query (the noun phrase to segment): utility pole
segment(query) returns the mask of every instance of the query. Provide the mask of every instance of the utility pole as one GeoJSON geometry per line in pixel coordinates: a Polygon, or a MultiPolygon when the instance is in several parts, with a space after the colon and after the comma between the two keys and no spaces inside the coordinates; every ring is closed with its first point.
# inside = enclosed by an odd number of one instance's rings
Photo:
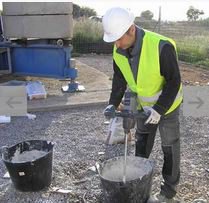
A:
{"type": "Polygon", "coordinates": [[[161,6],[159,7],[159,11],[158,24],[158,33],[160,33],[161,23],[161,6]]]}

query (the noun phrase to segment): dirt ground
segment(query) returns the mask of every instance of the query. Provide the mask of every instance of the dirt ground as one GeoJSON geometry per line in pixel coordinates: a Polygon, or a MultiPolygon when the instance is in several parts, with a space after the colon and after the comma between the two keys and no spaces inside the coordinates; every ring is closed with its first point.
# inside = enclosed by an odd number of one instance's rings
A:
{"type": "MultiPolygon", "coordinates": [[[[100,106],[95,109],[87,108],[76,109],[72,111],[63,111],[43,113],[37,113],[38,119],[32,122],[24,118],[16,119],[8,126],[3,126],[0,130],[0,136],[1,146],[8,143],[12,144],[15,139],[22,140],[32,138],[42,139],[44,138],[56,141],[57,145],[55,152],[54,175],[52,182],[52,186],[56,186],[65,189],[72,189],[75,193],[70,193],[70,199],[61,194],[56,196],[48,191],[43,191],[40,193],[20,193],[11,188],[10,183],[1,182],[0,177],[0,202],[19,203],[33,202],[38,203],[62,203],[60,202],[69,203],[76,202],[95,203],[102,202],[100,197],[101,193],[98,176],[91,175],[86,169],[90,167],[98,160],[103,161],[106,154],[97,154],[100,152],[107,152],[113,156],[116,156],[118,151],[123,151],[124,146],[122,145],[107,148],[104,143],[104,137],[107,127],[103,125],[104,121],[102,113],[104,107],[100,106]],[[23,124],[27,127],[17,130],[23,124]],[[81,122],[83,127],[81,128],[81,122]]],[[[181,112],[180,117],[182,140],[182,154],[181,169],[182,171],[180,184],[178,190],[178,195],[185,203],[205,203],[209,202],[209,158],[209,138],[208,127],[209,117],[199,118],[185,118],[181,112]],[[202,199],[202,201],[194,201],[198,199],[202,199]]],[[[202,69],[180,62],[180,68],[183,85],[209,85],[209,70],[202,69]]],[[[76,58],[78,61],[96,69],[104,73],[111,79],[112,75],[112,60],[110,55],[84,55],[76,58]]],[[[61,94],[60,87],[67,82],[51,79],[31,77],[19,77],[11,75],[0,76],[0,82],[5,82],[11,80],[38,80],[43,82],[49,95],[57,94],[61,94]]],[[[153,194],[159,190],[161,170],[163,157],[160,147],[160,139],[158,134],[151,158],[156,160],[156,167],[153,179],[153,194]]],[[[88,85],[88,81],[92,81],[97,76],[87,74],[88,69],[79,69],[78,65],[78,81],[84,85],[88,85]]],[[[130,146],[130,153],[134,155],[134,145],[130,146]]]]}
{"type": "Polygon", "coordinates": [[[181,73],[182,81],[184,85],[209,85],[209,70],[204,69],[187,64],[180,62],[180,69],[181,73]]]}
{"type": "MultiPolygon", "coordinates": [[[[209,70],[193,66],[185,63],[179,62],[180,72],[181,70],[182,83],[185,85],[209,85],[209,70]]],[[[34,81],[38,80],[42,82],[45,86],[46,90],[49,95],[55,95],[62,94],[60,90],[62,86],[67,84],[69,82],[67,81],[61,81],[57,79],[43,78],[27,76],[4,75],[0,75],[0,83],[6,82],[12,80],[30,81],[34,81]]],[[[88,54],[90,55],[85,55],[78,57],[74,58],[80,63],[81,62],[106,74],[110,79],[111,80],[113,72],[112,67],[112,60],[110,55],[100,55],[88,54]]],[[[78,68],[80,67],[77,64],[78,72],[78,77],[77,79],[79,83],[86,86],[95,79],[95,75],[90,75],[87,70],[78,68]]]]}

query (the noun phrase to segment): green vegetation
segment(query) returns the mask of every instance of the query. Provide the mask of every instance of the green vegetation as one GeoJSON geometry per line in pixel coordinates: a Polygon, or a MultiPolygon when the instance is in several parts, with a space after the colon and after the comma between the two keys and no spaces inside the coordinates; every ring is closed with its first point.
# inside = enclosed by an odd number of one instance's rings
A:
{"type": "Polygon", "coordinates": [[[185,37],[180,40],[176,40],[177,43],[177,47],[179,56],[179,60],[180,60],[192,63],[198,65],[206,66],[209,67],[209,36],[197,35],[195,36],[189,36],[185,37]]]}
{"type": "Polygon", "coordinates": [[[192,6],[190,6],[186,14],[187,14],[188,21],[194,21],[198,20],[199,16],[204,14],[204,11],[202,10],[197,9],[192,6]]]}
{"type": "Polygon", "coordinates": [[[154,15],[150,10],[148,10],[141,12],[141,13],[140,17],[145,19],[148,20],[152,20],[152,19],[154,15]]]}
{"type": "Polygon", "coordinates": [[[112,47],[110,47],[110,45],[104,42],[103,41],[103,30],[101,22],[94,20],[87,19],[83,19],[83,20],[76,21],[74,26],[73,41],[72,40],[73,46],[73,51],[77,53],[109,53],[112,51],[112,47]]]}
{"type": "Polygon", "coordinates": [[[73,41],[81,40],[81,41],[85,43],[88,42],[97,42],[102,41],[103,30],[102,27],[101,23],[93,20],[87,19],[83,19],[85,20],[76,21],[74,26],[73,41]]]}
{"type": "Polygon", "coordinates": [[[73,18],[76,19],[81,17],[85,17],[96,16],[97,14],[95,10],[91,8],[87,7],[80,7],[79,5],[75,4],[73,4],[73,18]]]}
{"type": "MultiPolygon", "coordinates": [[[[208,26],[205,26],[209,21],[208,19],[194,22],[186,22],[172,23],[161,25],[161,31],[160,33],[164,35],[172,38],[176,41],[179,58],[179,60],[183,61],[197,65],[206,66],[204,67],[209,68],[209,35],[208,26]]],[[[96,21],[87,19],[83,19],[75,22],[74,29],[74,33],[73,42],[74,52],[81,53],[89,53],[93,52],[98,53],[98,48],[100,53],[111,53],[113,48],[109,46],[107,50],[108,43],[104,43],[102,39],[103,31],[101,22],[96,21]]]]}

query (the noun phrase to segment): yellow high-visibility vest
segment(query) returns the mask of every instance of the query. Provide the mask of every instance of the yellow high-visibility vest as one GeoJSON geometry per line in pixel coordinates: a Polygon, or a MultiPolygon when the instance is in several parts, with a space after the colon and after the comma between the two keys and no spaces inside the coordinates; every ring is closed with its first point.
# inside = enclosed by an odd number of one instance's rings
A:
{"type": "MultiPolygon", "coordinates": [[[[157,101],[162,92],[163,87],[166,82],[164,77],[160,73],[160,59],[159,46],[160,40],[167,41],[173,45],[176,51],[176,46],[175,42],[171,39],[150,31],[144,30],[145,34],[143,38],[142,46],[140,56],[138,68],[137,82],[135,82],[128,59],[124,56],[116,52],[116,46],[114,46],[113,54],[113,58],[115,62],[121,71],[129,87],[132,91],[137,93],[138,97],[138,102],[139,104],[138,109],[145,106],[153,106],[157,101]]],[[[172,105],[166,113],[167,114],[171,112],[177,108],[180,104],[182,102],[183,98],[182,84],[181,84],[177,95],[172,105]]]]}

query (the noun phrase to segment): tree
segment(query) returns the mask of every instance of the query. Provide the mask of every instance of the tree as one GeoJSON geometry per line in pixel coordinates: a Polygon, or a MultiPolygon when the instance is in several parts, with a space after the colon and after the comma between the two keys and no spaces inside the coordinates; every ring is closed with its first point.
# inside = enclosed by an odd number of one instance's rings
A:
{"type": "Polygon", "coordinates": [[[85,17],[96,16],[97,14],[95,10],[88,7],[80,7],[79,5],[75,4],[73,4],[73,18],[85,17]]]}
{"type": "Polygon", "coordinates": [[[80,8],[81,10],[80,6],[76,5],[78,4],[73,4],[73,18],[79,18],[80,16],[80,8]]]}
{"type": "Polygon", "coordinates": [[[82,16],[88,17],[92,16],[96,16],[97,14],[95,10],[88,7],[81,7],[80,14],[82,16]]]}
{"type": "Polygon", "coordinates": [[[147,11],[142,11],[140,17],[145,19],[148,20],[152,20],[153,16],[154,16],[152,12],[149,10],[145,10],[147,11]]]}
{"type": "Polygon", "coordinates": [[[187,17],[188,21],[194,21],[198,20],[199,16],[204,14],[203,10],[201,10],[197,9],[192,6],[190,6],[186,14],[187,14],[187,17]]]}

